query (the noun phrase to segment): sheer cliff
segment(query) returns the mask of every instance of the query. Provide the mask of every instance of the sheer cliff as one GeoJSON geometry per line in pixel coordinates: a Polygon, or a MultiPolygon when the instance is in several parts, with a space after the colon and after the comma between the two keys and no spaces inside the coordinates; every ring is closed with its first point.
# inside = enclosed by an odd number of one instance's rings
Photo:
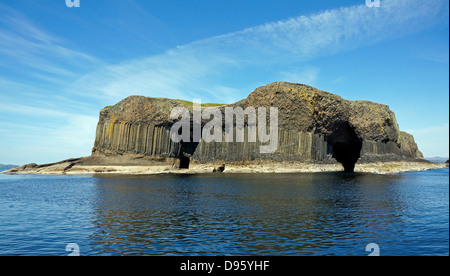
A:
{"type": "MultiPolygon", "coordinates": [[[[210,142],[173,142],[170,136],[170,129],[176,121],[170,118],[171,110],[175,107],[187,107],[192,115],[192,104],[185,101],[137,96],[130,96],[115,105],[101,109],[92,156],[109,156],[127,154],[146,156],[172,158],[179,160],[178,165],[186,166],[193,160],[200,162],[223,161],[223,162],[268,160],[275,161],[298,161],[318,163],[340,162],[346,170],[352,170],[356,162],[394,161],[401,160],[423,160],[422,154],[419,150],[412,135],[400,131],[394,114],[386,105],[363,101],[351,101],[343,99],[339,96],[306,85],[283,82],[276,82],[258,88],[245,99],[233,104],[218,107],[223,115],[226,107],[236,108],[259,107],[278,107],[278,138],[276,151],[272,153],[260,153],[259,148],[262,143],[257,139],[250,143],[247,138],[249,127],[248,120],[244,125],[245,138],[243,142],[210,142]]],[[[201,128],[209,121],[203,119],[201,128]]]]}

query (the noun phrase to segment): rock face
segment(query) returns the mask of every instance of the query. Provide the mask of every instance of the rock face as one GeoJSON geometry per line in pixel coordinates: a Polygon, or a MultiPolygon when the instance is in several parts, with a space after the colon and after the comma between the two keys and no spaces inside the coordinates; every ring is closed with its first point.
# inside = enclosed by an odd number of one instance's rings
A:
{"type": "MultiPolygon", "coordinates": [[[[175,121],[169,118],[172,108],[179,106],[189,107],[192,114],[192,106],[185,101],[137,96],[128,97],[117,104],[103,109],[100,114],[92,156],[131,154],[179,159],[179,167],[189,167],[189,162],[193,160],[197,162],[220,162],[269,160],[276,161],[298,161],[320,163],[341,162],[346,170],[352,171],[356,162],[394,161],[407,160],[424,160],[422,153],[419,151],[412,135],[400,131],[394,114],[386,105],[363,101],[349,101],[338,96],[306,85],[283,82],[276,82],[258,88],[245,99],[233,104],[219,107],[223,115],[225,107],[267,107],[278,107],[278,147],[274,153],[259,153],[260,142],[250,142],[246,139],[242,142],[213,142],[173,142],[170,137],[170,130],[175,121]]],[[[248,134],[248,122],[244,126],[244,133],[248,134]]],[[[202,127],[208,121],[202,120],[202,127]]]]}

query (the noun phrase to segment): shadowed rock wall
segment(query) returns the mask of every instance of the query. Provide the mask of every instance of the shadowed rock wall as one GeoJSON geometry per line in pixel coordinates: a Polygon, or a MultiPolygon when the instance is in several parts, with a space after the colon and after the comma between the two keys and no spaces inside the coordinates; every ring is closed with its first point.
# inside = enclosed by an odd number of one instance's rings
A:
{"type": "MultiPolygon", "coordinates": [[[[170,128],[176,122],[170,119],[170,112],[174,107],[181,106],[189,107],[192,115],[192,105],[184,101],[136,96],[128,97],[117,104],[102,110],[100,114],[93,154],[116,154],[127,153],[176,158],[187,157],[202,162],[220,161],[261,160],[286,161],[341,162],[347,170],[352,170],[356,160],[364,162],[424,159],[411,135],[400,131],[393,112],[385,105],[364,101],[347,101],[338,96],[306,85],[283,82],[277,82],[258,88],[245,99],[227,107],[255,107],[278,108],[278,146],[276,152],[267,154],[260,153],[260,142],[247,142],[248,126],[244,126],[245,142],[175,143],[170,138],[170,128]]],[[[224,118],[225,106],[220,106],[224,118]]],[[[269,118],[267,113],[267,126],[270,126],[269,118]]]]}

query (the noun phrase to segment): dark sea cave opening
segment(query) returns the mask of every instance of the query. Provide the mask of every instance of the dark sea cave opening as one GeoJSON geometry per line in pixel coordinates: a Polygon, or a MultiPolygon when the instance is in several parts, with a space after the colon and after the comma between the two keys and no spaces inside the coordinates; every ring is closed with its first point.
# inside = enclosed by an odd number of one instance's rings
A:
{"type": "Polygon", "coordinates": [[[182,169],[189,169],[190,162],[190,158],[188,157],[181,157],[180,160],[180,164],[179,168],[182,169]]]}
{"type": "Polygon", "coordinates": [[[362,146],[362,140],[358,136],[354,130],[348,123],[344,123],[344,124],[328,137],[329,152],[331,152],[333,157],[340,163],[342,164],[346,172],[353,172],[355,167],[356,163],[360,157],[362,146]]]}
{"type": "Polygon", "coordinates": [[[178,157],[178,158],[180,162],[179,168],[182,169],[189,169],[190,163],[190,159],[194,154],[196,150],[199,143],[197,142],[181,142],[180,147],[180,151],[178,157]]]}

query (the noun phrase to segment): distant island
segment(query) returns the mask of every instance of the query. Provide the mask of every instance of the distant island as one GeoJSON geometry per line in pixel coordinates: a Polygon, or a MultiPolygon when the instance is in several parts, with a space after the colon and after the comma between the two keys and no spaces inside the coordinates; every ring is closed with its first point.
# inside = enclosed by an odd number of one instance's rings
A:
{"type": "Polygon", "coordinates": [[[431,162],[436,163],[444,163],[448,160],[450,159],[447,157],[441,157],[435,156],[437,157],[425,157],[425,159],[431,162]]]}
{"type": "MultiPolygon", "coordinates": [[[[108,173],[131,174],[180,173],[199,173],[216,171],[236,173],[344,171],[387,173],[438,168],[446,166],[427,161],[418,148],[412,135],[400,130],[394,114],[387,105],[364,101],[354,101],[346,100],[337,95],[305,85],[285,82],[274,82],[256,89],[245,99],[230,105],[212,104],[202,105],[202,110],[208,107],[217,107],[225,119],[225,109],[229,108],[245,110],[249,107],[278,107],[277,147],[274,153],[262,153],[258,150],[263,143],[259,140],[238,142],[215,142],[173,141],[170,130],[179,120],[170,118],[171,110],[177,107],[186,107],[189,111],[192,125],[193,103],[180,100],[139,96],[130,96],[113,106],[109,106],[101,109],[92,156],[72,159],[45,165],[29,164],[9,170],[5,173],[72,174],[108,173]]],[[[236,133],[237,129],[244,132],[246,139],[252,126],[248,121],[242,126],[233,125],[232,132],[236,133]]],[[[203,118],[200,127],[205,127],[209,120],[203,118]]],[[[270,114],[266,115],[268,127],[270,114]]]]}
{"type": "Polygon", "coordinates": [[[8,165],[0,164],[0,172],[2,172],[10,169],[15,168],[18,166],[16,165],[8,165]]]}

